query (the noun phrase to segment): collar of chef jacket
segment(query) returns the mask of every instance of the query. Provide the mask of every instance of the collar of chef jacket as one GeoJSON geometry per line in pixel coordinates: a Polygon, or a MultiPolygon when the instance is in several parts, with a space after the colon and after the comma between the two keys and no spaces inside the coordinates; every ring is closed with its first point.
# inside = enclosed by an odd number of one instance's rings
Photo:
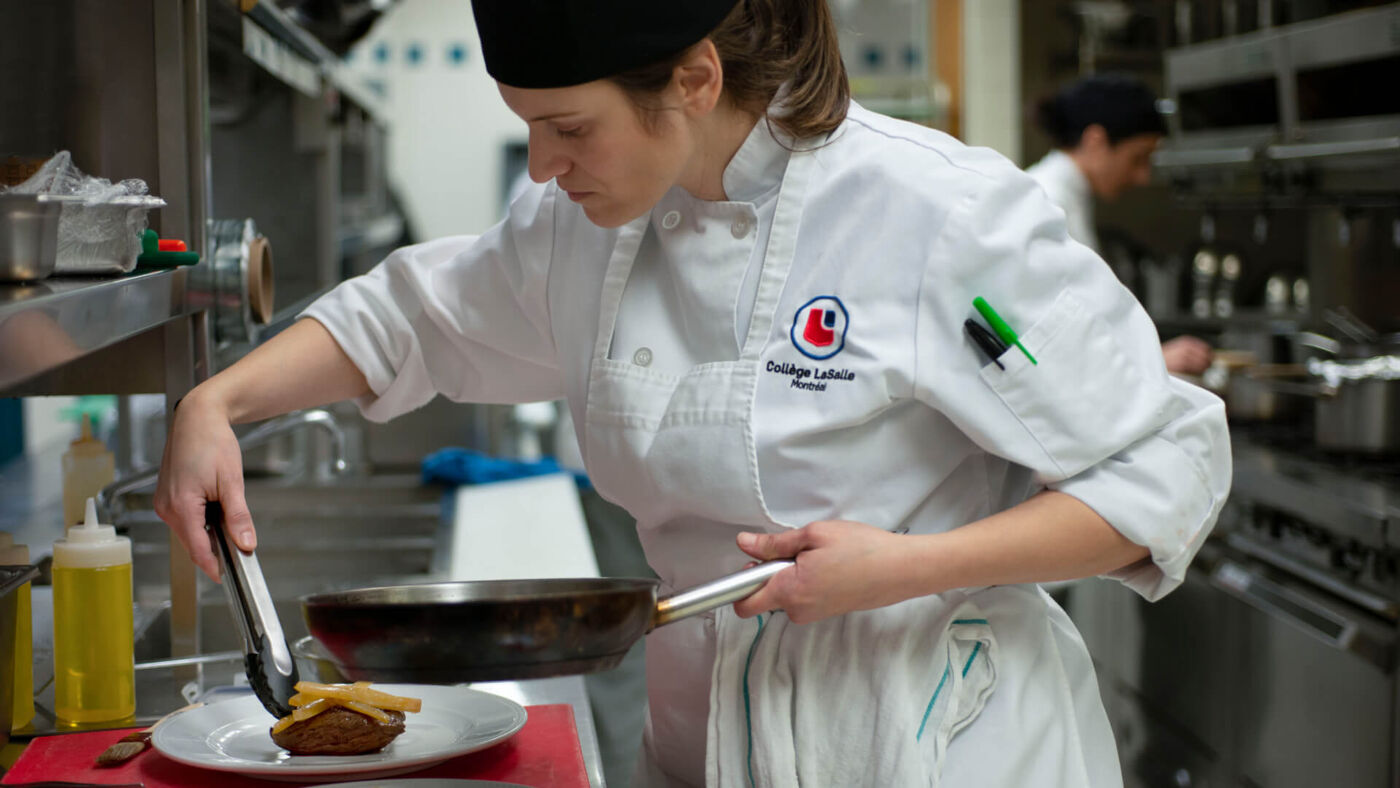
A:
{"type": "Polygon", "coordinates": [[[759,203],[780,187],[792,144],[792,140],[766,118],[760,118],[754,126],[723,172],[722,183],[728,201],[759,203]]]}

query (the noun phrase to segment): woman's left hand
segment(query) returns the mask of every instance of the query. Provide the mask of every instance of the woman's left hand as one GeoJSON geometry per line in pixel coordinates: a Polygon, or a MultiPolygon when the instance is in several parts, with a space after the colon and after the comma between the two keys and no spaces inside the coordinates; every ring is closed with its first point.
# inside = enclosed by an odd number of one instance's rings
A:
{"type": "Polygon", "coordinates": [[[783,610],[793,623],[808,623],[853,611],[882,607],[918,595],[905,573],[909,558],[909,537],[897,535],[863,523],[844,521],[818,521],[799,529],[773,534],[741,533],[737,543],[744,552],[759,560],[793,558],[796,565],[773,576],[766,585],[749,597],[734,604],[735,613],[746,618],[772,610],[783,610]]]}

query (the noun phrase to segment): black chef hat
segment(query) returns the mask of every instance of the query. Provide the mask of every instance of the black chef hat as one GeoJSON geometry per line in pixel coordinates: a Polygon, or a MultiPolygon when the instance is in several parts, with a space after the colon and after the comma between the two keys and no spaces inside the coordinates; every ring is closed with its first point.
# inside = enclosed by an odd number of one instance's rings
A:
{"type": "Polygon", "coordinates": [[[736,4],[736,0],[473,0],[473,10],[488,73],[500,83],[521,88],[550,88],[571,86],[607,77],[663,60],[700,41],[718,25],[736,4]]]}
{"type": "Polygon", "coordinates": [[[1146,133],[1167,134],[1165,121],[1157,109],[1155,96],[1147,85],[1136,77],[1123,74],[1098,74],[1083,78],[1062,88],[1054,95],[1040,102],[1036,110],[1036,121],[1052,138],[1058,148],[1077,148],[1086,127],[1097,124],[1104,128],[1112,145],[1124,139],[1146,133]]]}

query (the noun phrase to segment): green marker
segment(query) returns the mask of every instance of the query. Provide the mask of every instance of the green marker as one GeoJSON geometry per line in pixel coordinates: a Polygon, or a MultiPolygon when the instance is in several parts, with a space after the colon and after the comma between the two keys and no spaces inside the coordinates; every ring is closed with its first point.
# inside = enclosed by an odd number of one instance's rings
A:
{"type": "Polygon", "coordinates": [[[1032,354],[1024,347],[1015,331],[1009,326],[983,298],[979,296],[973,299],[973,305],[1003,342],[1018,347],[1034,365],[1039,365],[1032,354]]]}

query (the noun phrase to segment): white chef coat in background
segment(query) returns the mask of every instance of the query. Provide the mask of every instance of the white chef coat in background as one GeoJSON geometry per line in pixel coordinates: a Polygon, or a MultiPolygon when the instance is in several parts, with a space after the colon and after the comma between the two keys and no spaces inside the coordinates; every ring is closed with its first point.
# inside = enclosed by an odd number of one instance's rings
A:
{"type": "Polygon", "coordinates": [[[1101,251],[1095,227],[1095,212],[1092,192],[1088,179],[1080,168],[1065,151],[1053,149],[1026,171],[1045,191],[1052,201],[1064,211],[1069,236],[1096,251],[1101,251]]]}
{"type": "MultiPolygon", "coordinates": [[[[846,122],[821,147],[792,154],[759,123],[725,171],[725,185],[752,180],[756,190],[728,203],[704,203],[675,188],[648,214],[618,229],[598,229],[550,183],[520,196],[506,221],[481,237],[448,238],[400,250],[366,276],[345,283],[309,308],[364,373],[374,393],[359,403],[368,417],[383,420],[423,404],[437,392],[461,401],[514,402],[564,397],[571,407],[590,476],[600,491],[635,515],[649,562],[669,589],[687,587],[739,569],[746,560],[732,542],[739,529],[779,530],[821,519],[849,519],[915,535],[947,531],[1015,505],[1043,486],[1076,496],[1152,556],[1110,575],[1154,600],[1178,584],[1223,504],[1230,478],[1228,439],[1220,400],[1165,373],[1154,327],[1132,296],[1088,248],[1069,239],[1063,217],[1031,179],[993,151],[968,148],[944,134],[870,113],[853,104],[846,122]],[[661,281],[705,290],[695,261],[710,261],[721,286],[683,309],[632,310],[637,270],[666,268],[661,281]],[[962,331],[974,296],[984,296],[1015,329],[1038,363],[1013,348],[992,365],[962,331]],[[740,214],[771,225],[761,254],[738,254],[732,224],[740,214]],[[692,366],[658,368],[633,345],[680,347],[692,366]],[[780,186],[771,220],[758,210],[763,185],[780,186]]],[[[648,637],[649,724],[645,775],[655,784],[774,785],[829,781],[862,763],[855,785],[977,777],[977,785],[1117,785],[1117,758],[1087,652],[1067,617],[1033,586],[999,590],[967,589],[798,627],[776,612],[759,625],[726,611],[661,627],[648,637]],[[938,687],[954,671],[974,676],[952,698],[938,687]],[[956,665],[974,642],[985,665],[956,665]],[[744,726],[719,724],[746,706],[744,726]]]]}

